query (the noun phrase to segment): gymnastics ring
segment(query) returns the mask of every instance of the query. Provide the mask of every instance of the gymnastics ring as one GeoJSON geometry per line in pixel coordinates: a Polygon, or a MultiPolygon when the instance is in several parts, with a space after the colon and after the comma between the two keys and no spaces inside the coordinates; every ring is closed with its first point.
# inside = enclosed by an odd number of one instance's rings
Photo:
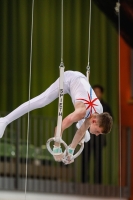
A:
{"type": "Polygon", "coordinates": [[[73,155],[72,159],[74,159],[78,157],[82,152],[84,148],[84,143],[79,144],[81,145],[81,146],[78,152],[74,155],[73,155]]]}
{"type": "MultiPolygon", "coordinates": [[[[46,146],[48,150],[52,155],[57,155],[56,153],[53,153],[52,149],[51,149],[50,144],[52,141],[59,142],[59,143],[62,143],[64,146],[66,150],[66,152],[68,152],[68,147],[67,144],[61,138],[55,138],[55,137],[48,139],[47,143],[46,143],[46,146]]],[[[58,155],[59,155],[59,154],[58,155]]]]}

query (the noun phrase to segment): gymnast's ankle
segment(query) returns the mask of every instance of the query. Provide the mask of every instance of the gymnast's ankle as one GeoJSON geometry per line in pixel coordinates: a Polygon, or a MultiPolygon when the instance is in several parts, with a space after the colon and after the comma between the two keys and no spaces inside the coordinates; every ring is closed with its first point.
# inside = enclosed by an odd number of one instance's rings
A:
{"type": "Polygon", "coordinates": [[[8,125],[8,122],[4,119],[6,118],[0,118],[0,138],[2,138],[7,125],[8,125]]]}

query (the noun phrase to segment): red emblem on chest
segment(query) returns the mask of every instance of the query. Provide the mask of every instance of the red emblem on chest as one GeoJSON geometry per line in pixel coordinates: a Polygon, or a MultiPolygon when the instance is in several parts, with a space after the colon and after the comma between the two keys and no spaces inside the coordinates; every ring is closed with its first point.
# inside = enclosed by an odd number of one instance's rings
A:
{"type": "Polygon", "coordinates": [[[95,106],[99,106],[98,105],[94,103],[97,99],[98,101],[98,98],[91,99],[89,93],[88,94],[88,100],[82,98],[78,98],[77,100],[81,100],[84,101],[84,104],[88,104],[88,107],[86,109],[87,111],[90,107],[90,114],[92,114],[92,108],[96,113],[95,106]]]}

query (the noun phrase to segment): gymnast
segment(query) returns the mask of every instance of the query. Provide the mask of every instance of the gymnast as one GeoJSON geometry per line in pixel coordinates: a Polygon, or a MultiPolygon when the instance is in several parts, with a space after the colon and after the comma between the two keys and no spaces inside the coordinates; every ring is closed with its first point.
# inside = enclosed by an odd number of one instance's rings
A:
{"type": "MultiPolygon", "coordinates": [[[[103,113],[103,109],[101,104],[94,92],[92,88],[85,75],[80,72],[76,71],[64,71],[64,94],[69,94],[72,100],[75,110],[63,119],[62,123],[60,136],[62,137],[63,131],[69,127],[74,123],[77,122],[77,126],[78,130],[77,130],[71,143],[69,146],[69,152],[73,155],[75,149],[82,139],[85,138],[85,142],[88,142],[90,139],[90,133],[97,136],[101,134],[106,134],[110,132],[112,127],[113,121],[111,116],[108,112],[103,113]]],[[[59,77],[51,86],[38,96],[24,103],[17,108],[5,117],[0,118],[0,138],[2,138],[7,125],[27,113],[35,109],[43,107],[49,104],[56,99],[59,95],[59,77]]],[[[55,142],[54,145],[53,151],[60,152],[60,155],[54,155],[54,159],[59,162],[62,161],[63,155],[59,142],[55,142]]],[[[56,127],[55,129],[55,135],[56,133],[56,127]]]]}

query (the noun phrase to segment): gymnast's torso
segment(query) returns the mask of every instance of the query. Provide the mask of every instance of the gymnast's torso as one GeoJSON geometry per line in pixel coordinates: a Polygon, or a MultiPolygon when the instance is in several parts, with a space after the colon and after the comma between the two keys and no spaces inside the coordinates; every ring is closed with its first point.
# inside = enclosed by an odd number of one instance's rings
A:
{"type": "Polygon", "coordinates": [[[85,104],[86,108],[86,113],[85,118],[87,118],[92,114],[96,112],[100,114],[101,113],[103,112],[103,109],[101,104],[93,90],[89,82],[88,81],[86,76],[80,72],[76,71],[65,71],[64,74],[64,92],[69,94],[71,97],[74,106],[77,101],[81,101],[85,104]]]}

